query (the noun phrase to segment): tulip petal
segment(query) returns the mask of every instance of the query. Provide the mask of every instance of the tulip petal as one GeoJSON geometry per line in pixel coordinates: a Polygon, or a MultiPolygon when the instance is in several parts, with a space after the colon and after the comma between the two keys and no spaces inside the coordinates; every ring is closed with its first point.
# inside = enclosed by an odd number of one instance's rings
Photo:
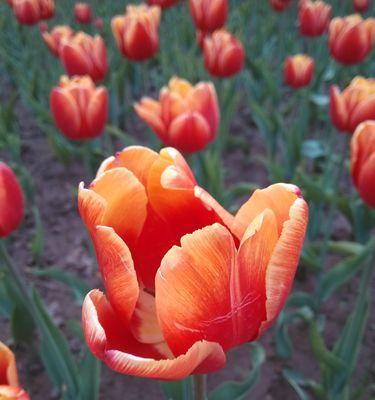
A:
{"type": "Polygon", "coordinates": [[[375,185],[375,152],[373,152],[368,158],[362,167],[359,174],[358,185],[358,189],[360,194],[362,198],[370,207],[375,208],[375,189],[374,191],[375,185]]]}
{"type": "Polygon", "coordinates": [[[18,376],[16,366],[15,356],[11,350],[0,341],[0,385],[4,385],[17,386],[19,385],[18,376]]]}
{"type": "Polygon", "coordinates": [[[60,48],[59,55],[61,60],[68,75],[72,76],[75,75],[89,75],[93,72],[94,66],[92,61],[82,49],[78,46],[73,45],[69,43],[63,43],[60,48]]]}
{"type": "Polygon", "coordinates": [[[7,400],[30,400],[29,395],[21,388],[13,386],[1,385],[0,386],[0,399],[7,400]]]}
{"type": "Polygon", "coordinates": [[[167,136],[167,129],[161,117],[161,109],[158,113],[155,109],[155,105],[149,105],[152,99],[144,98],[138,103],[134,105],[135,110],[138,116],[145,121],[154,132],[159,136],[160,140],[165,141],[167,136]]]}
{"type": "Polygon", "coordinates": [[[99,195],[93,191],[85,188],[82,181],[79,186],[78,197],[78,208],[82,219],[86,227],[91,234],[97,226],[103,224],[103,218],[107,204],[105,200],[99,195]]]}
{"type": "Polygon", "coordinates": [[[367,120],[375,120],[375,95],[368,97],[365,101],[359,102],[353,110],[349,117],[349,128],[350,132],[354,132],[358,125],[363,122],[367,120]]]}
{"type": "Polygon", "coordinates": [[[330,113],[332,121],[338,130],[343,131],[348,131],[348,111],[346,106],[345,101],[337,86],[332,86],[330,89],[330,113]]]}
{"type": "Polygon", "coordinates": [[[92,97],[89,103],[87,111],[87,116],[88,132],[90,133],[90,137],[94,137],[98,136],[102,132],[107,121],[108,115],[108,94],[106,88],[99,88],[92,97]]]}

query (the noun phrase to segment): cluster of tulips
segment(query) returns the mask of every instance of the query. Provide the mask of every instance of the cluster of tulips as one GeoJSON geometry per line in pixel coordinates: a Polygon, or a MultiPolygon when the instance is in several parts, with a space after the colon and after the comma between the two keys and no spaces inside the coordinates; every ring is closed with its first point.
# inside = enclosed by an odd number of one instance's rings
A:
{"type": "MultiPolygon", "coordinates": [[[[192,83],[172,76],[168,84],[161,89],[158,100],[144,96],[134,106],[135,112],[152,130],[166,147],[158,152],[142,146],[130,146],[103,161],[93,182],[87,187],[81,182],[78,195],[79,212],[93,243],[105,291],[94,289],[87,294],[82,307],[82,317],[85,340],[92,353],[114,370],[124,374],[164,380],[179,380],[194,374],[203,374],[216,371],[225,365],[227,352],[232,348],[257,339],[271,326],[284,306],[292,286],[301,252],[308,221],[308,207],[299,188],[293,184],[278,183],[255,191],[233,216],[199,185],[184,156],[203,150],[216,139],[220,122],[220,109],[215,86],[210,82],[192,83]]],[[[63,24],[50,29],[43,25],[41,35],[50,52],[61,61],[66,73],[50,92],[50,108],[56,126],[69,140],[82,141],[96,138],[103,133],[108,119],[109,99],[108,88],[98,85],[106,78],[109,68],[105,41],[99,34],[92,36],[63,24]]],[[[364,202],[375,209],[375,80],[356,76],[342,92],[336,85],[329,89],[331,121],[339,131],[351,134],[351,172],[352,180],[364,202]]],[[[375,45],[375,18],[364,19],[358,14],[331,19],[331,6],[321,1],[300,0],[298,19],[300,34],[311,38],[328,33],[328,48],[333,59],[345,66],[360,63],[368,57],[375,45]]],[[[206,71],[215,78],[227,78],[240,73],[246,62],[245,50],[240,40],[225,28],[229,12],[228,0],[189,0],[190,11],[206,71]]],[[[162,12],[176,4],[176,0],[149,0],[146,4],[128,5],[123,15],[113,16],[111,24],[114,39],[122,56],[132,62],[143,62],[155,56],[159,49],[159,28],[162,12]]],[[[24,195],[13,171],[5,163],[0,163],[0,238],[8,237],[22,222],[24,211],[24,195]]],[[[0,343],[0,399],[28,400],[28,396],[19,386],[14,356],[6,346],[0,343]]],[[[310,85],[314,77],[314,60],[308,54],[298,54],[285,59],[284,82],[295,90],[310,85]]],[[[55,8],[53,0],[10,0],[10,4],[20,24],[35,24],[54,16],[55,8]]],[[[79,3],[74,8],[75,21],[101,28],[103,21],[95,18],[89,4],[79,3]]],[[[291,6],[292,0],[271,0],[270,4],[278,13],[291,6]]],[[[368,9],[369,1],[353,0],[355,11],[362,12],[368,9]]]]}

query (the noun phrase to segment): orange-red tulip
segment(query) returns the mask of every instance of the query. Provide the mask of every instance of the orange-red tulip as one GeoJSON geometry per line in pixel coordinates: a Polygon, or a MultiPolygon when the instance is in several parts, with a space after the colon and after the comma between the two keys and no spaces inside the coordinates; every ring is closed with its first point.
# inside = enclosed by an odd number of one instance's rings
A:
{"type": "Polygon", "coordinates": [[[310,84],[312,80],[314,74],[315,64],[314,59],[307,55],[301,54],[296,55],[287,57],[284,66],[284,77],[285,83],[294,88],[298,88],[306,86],[310,84]]]}
{"type": "Polygon", "coordinates": [[[82,140],[95,138],[101,134],[107,121],[108,109],[108,94],[106,88],[102,87],[96,88],[94,83],[89,76],[68,78],[67,76],[62,76],[58,87],[53,88],[50,98],[50,106],[56,125],[65,136],[72,140],[82,140]]]}
{"type": "Polygon", "coordinates": [[[42,31],[42,36],[44,41],[51,52],[51,53],[57,57],[59,56],[60,47],[61,41],[68,40],[72,38],[74,34],[73,30],[67,25],[59,25],[55,27],[49,32],[46,30],[42,31]]]}
{"type": "Polygon", "coordinates": [[[180,1],[178,0],[147,0],[147,4],[151,6],[153,6],[153,5],[161,7],[163,9],[168,8],[178,3],[180,1]]]}
{"type": "Polygon", "coordinates": [[[215,139],[220,119],[219,107],[215,89],[212,83],[202,82],[194,86],[185,80],[179,79],[174,77],[170,81],[168,87],[164,87],[160,92],[160,96],[159,101],[146,97],[134,106],[137,113],[155,132],[163,143],[166,145],[175,147],[181,151],[189,153],[196,152],[202,150],[211,142],[215,139]]]}
{"type": "Polygon", "coordinates": [[[79,210],[93,241],[106,293],[94,289],[87,295],[83,305],[83,326],[86,340],[91,351],[111,368],[124,374],[167,380],[179,380],[191,374],[212,372],[224,366],[227,351],[246,342],[257,339],[276,319],[285,302],[292,285],[302,246],[308,217],[308,208],[298,188],[293,185],[277,184],[255,192],[234,216],[227,212],[203,189],[198,186],[192,172],[181,154],[173,148],[166,148],[157,153],[147,148],[133,145],[104,161],[90,187],[85,189],[82,182],[79,191],[79,210]]]}
{"type": "Polygon", "coordinates": [[[112,31],[118,46],[123,56],[134,61],[142,61],[153,57],[159,49],[159,27],[161,12],[160,6],[148,6],[143,4],[138,6],[132,5],[127,6],[125,15],[121,16],[117,16],[113,18],[111,23],[112,31]]]}
{"type": "Polygon", "coordinates": [[[290,7],[292,1],[290,0],[270,0],[270,3],[273,9],[278,12],[282,12],[288,8],[289,7],[290,7]]]}
{"type": "Polygon", "coordinates": [[[92,20],[93,15],[92,14],[92,9],[90,5],[90,4],[82,2],[78,3],[76,3],[74,7],[74,16],[77,23],[84,24],[90,24],[92,20]]]}
{"type": "Polygon", "coordinates": [[[190,10],[195,26],[200,30],[204,32],[212,32],[221,28],[225,25],[228,15],[228,0],[189,0],[190,10]]]}
{"type": "Polygon", "coordinates": [[[13,352],[6,346],[0,341],[0,400],[29,400],[29,396],[24,390],[19,387],[19,383],[17,371],[15,358],[13,352]]]}
{"type": "Polygon", "coordinates": [[[331,17],[331,11],[332,7],[323,1],[319,1],[313,2],[309,0],[305,0],[300,3],[299,14],[299,26],[301,35],[306,36],[319,36],[323,34],[327,31],[331,17]]]}
{"type": "Polygon", "coordinates": [[[353,182],[357,189],[363,201],[373,208],[375,208],[375,121],[366,121],[358,126],[352,137],[351,144],[351,173],[353,182]]]}
{"type": "Polygon", "coordinates": [[[61,40],[60,45],[59,55],[67,74],[71,76],[76,75],[88,75],[96,82],[104,79],[106,75],[108,68],[107,56],[105,43],[101,36],[97,35],[93,37],[83,32],[79,32],[70,38],[65,37],[61,40]]]}
{"type": "Polygon", "coordinates": [[[329,28],[329,47],[331,56],[337,61],[345,65],[360,63],[368,56],[374,45],[375,41],[375,18],[369,18],[365,20],[359,15],[352,15],[344,18],[334,18],[331,22],[329,28]]]}
{"type": "Polygon", "coordinates": [[[37,23],[41,20],[51,18],[54,14],[55,9],[54,0],[12,0],[11,5],[14,13],[19,23],[28,25],[32,25],[37,23]]]}
{"type": "Polygon", "coordinates": [[[23,219],[24,211],[24,199],[22,190],[14,173],[4,162],[0,162],[0,233],[0,237],[5,237],[10,235],[13,231],[17,229],[23,219]]]}
{"type": "Polygon", "coordinates": [[[353,6],[355,11],[358,12],[366,12],[368,9],[370,4],[370,0],[353,0],[353,6]]]}
{"type": "Polygon", "coordinates": [[[245,60],[245,50],[240,40],[225,30],[219,30],[214,32],[210,35],[206,35],[203,42],[204,63],[207,70],[210,74],[216,77],[227,77],[232,76],[240,72],[243,68],[245,60]]]}
{"type": "Polygon", "coordinates": [[[359,124],[367,120],[375,120],[375,79],[366,79],[362,77],[356,77],[342,93],[337,86],[332,86],[330,89],[330,114],[333,123],[339,131],[353,133],[359,124]]]}

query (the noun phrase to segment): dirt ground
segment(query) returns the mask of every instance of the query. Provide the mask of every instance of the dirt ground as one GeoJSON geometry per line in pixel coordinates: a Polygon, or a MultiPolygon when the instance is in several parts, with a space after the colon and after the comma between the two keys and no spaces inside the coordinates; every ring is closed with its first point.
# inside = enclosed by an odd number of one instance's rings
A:
{"type": "MultiPolygon", "coordinates": [[[[29,110],[19,100],[17,107],[22,138],[22,155],[24,163],[34,180],[36,191],[36,202],[41,212],[45,236],[45,252],[42,267],[56,266],[75,274],[89,283],[91,287],[101,287],[96,264],[88,248],[86,235],[77,211],[76,189],[80,181],[90,182],[90,177],[85,175],[82,163],[78,160],[67,167],[58,162],[49,147],[45,136],[38,128],[29,110]]],[[[267,360],[263,366],[261,377],[256,387],[248,398],[259,400],[298,399],[297,395],[282,376],[281,371],[288,366],[302,372],[309,377],[318,377],[318,367],[309,347],[308,334],[304,325],[298,324],[291,329],[295,352],[292,360],[282,361],[276,357],[273,330],[269,331],[261,340],[267,351],[267,360]]],[[[29,211],[22,228],[15,236],[11,247],[11,251],[18,264],[40,291],[55,321],[67,333],[71,347],[74,351],[79,352],[81,347],[80,341],[69,331],[69,321],[80,318],[80,308],[72,299],[71,291],[60,283],[33,276],[32,269],[36,267],[31,258],[29,244],[33,234],[32,217],[29,211]]],[[[245,155],[239,150],[230,151],[224,158],[229,182],[249,181],[264,185],[268,184],[266,170],[255,157],[265,152],[259,133],[251,126],[247,115],[242,115],[233,122],[233,132],[242,132],[249,144],[249,155],[245,155]]],[[[120,375],[103,366],[100,400],[162,399],[162,393],[157,382],[120,375]]],[[[23,346],[19,346],[15,349],[22,383],[28,389],[33,400],[57,399],[58,395],[51,386],[36,353],[23,346]]],[[[340,291],[325,307],[325,313],[327,320],[327,339],[330,344],[340,332],[353,304],[357,289],[357,282],[354,280],[340,291]]],[[[227,366],[221,371],[209,377],[209,386],[213,387],[224,379],[239,379],[250,366],[249,350],[244,347],[230,352],[227,366]]],[[[356,376],[361,377],[368,375],[371,382],[375,380],[375,319],[372,313],[362,350],[356,376]]],[[[313,280],[306,274],[299,274],[295,286],[298,290],[313,290],[313,280]]],[[[127,131],[133,133],[142,142],[143,136],[142,132],[143,126],[135,120],[130,122],[132,129],[127,131]]],[[[9,332],[1,330],[0,339],[9,341],[9,332]]]]}

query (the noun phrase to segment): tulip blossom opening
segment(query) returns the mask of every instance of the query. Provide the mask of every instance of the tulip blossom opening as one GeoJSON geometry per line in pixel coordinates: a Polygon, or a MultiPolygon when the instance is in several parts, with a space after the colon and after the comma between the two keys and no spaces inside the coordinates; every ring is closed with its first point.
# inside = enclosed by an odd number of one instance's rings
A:
{"type": "Polygon", "coordinates": [[[10,4],[17,19],[20,24],[31,25],[37,24],[40,20],[49,19],[53,17],[55,12],[55,5],[54,0],[12,0],[11,4],[10,4]]]}
{"type": "Polygon", "coordinates": [[[314,37],[315,36],[319,36],[323,34],[327,31],[331,17],[332,7],[323,1],[316,1],[304,0],[300,2],[299,13],[299,27],[301,35],[314,37]]]}
{"type": "Polygon", "coordinates": [[[314,60],[310,57],[306,55],[302,54],[297,55],[288,57],[285,62],[284,67],[284,79],[286,84],[294,88],[299,88],[304,87],[310,84],[313,78],[314,72],[315,64],[314,60]]]}
{"type": "Polygon", "coordinates": [[[158,6],[163,9],[171,7],[175,5],[180,1],[178,0],[147,0],[147,4],[150,6],[158,6]]]}
{"type": "Polygon", "coordinates": [[[77,23],[84,24],[90,24],[92,20],[93,16],[92,9],[90,5],[90,4],[81,2],[83,3],[76,3],[74,7],[74,16],[77,23]]]}
{"type": "Polygon", "coordinates": [[[205,35],[203,43],[203,51],[205,68],[212,76],[224,78],[232,76],[238,73],[243,69],[245,60],[245,50],[240,40],[230,33],[224,30],[218,30],[209,35],[205,35]]]}
{"type": "Polygon", "coordinates": [[[351,81],[350,85],[341,92],[337,86],[332,86],[330,89],[330,113],[332,122],[339,131],[353,133],[359,124],[367,120],[375,120],[375,79],[366,79],[362,77],[356,77],[351,81]]]}
{"type": "Polygon", "coordinates": [[[114,36],[118,47],[123,56],[133,61],[144,61],[154,56],[157,52],[159,48],[159,26],[161,14],[161,8],[158,6],[150,6],[143,4],[139,5],[130,5],[126,7],[125,15],[114,17],[111,22],[112,30],[114,36]]]}
{"type": "Polygon", "coordinates": [[[375,43],[375,18],[362,19],[362,16],[356,14],[343,18],[334,18],[331,22],[329,28],[329,48],[331,56],[337,61],[345,65],[357,64],[365,60],[373,48],[375,43]]]}
{"type": "Polygon", "coordinates": [[[63,37],[60,43],[59,56],[64,66],[66,72],[69,76],[78,75],[88,75],[96,82],[103,80],[107,73],[108,67],[106,47],[104,41],[101,36],[97,35],[93,37],[83,32],[79,32],[71,37],[63,37]]]}
{"type": "Polygon", "coordinates": [[[146,97],[142,98],[140,102],[135,105],[135,109],[140,118],[144,120],[158,136],[165,145],[175,147],[181,151],[187,153],[191,153],[203,150],[204,148],[216,138],[220,117],[218,101],[215,89],[212,83],[202,82],[192,86],[188,81],[174,77],[170,81],[168,87],[163,87],[160,92],[159,101],[146,97]]]}
{"type": "Polygon", "coordinates": [[[193,174],[182,155],[174,148],[166,148],[157,153],[147,148],[133,145],[104,161],[91,185],[87,189],[81,184],[79,190],[79,207],[80,213],[93,241],[106,293],[94,289],[87,295],[83,305],[83,327],[86,341],[92,352],[114,370],[124,374],[167,380],[183,379],[191,374],[213,372],[223,367],[226,361],[226,352],[231,348],[256,339],[273,323],[285,303],[293,282],[304,238],[308,217],[308,208],[298,188],[289,184],[276,184],[262,190],[257,190],[234,216],[221,207],[206,191],[198,186],[193,174]]]}
{"type": "Polygon", "coordinates": [[[353,182],[357,189],[363,201],[373,208],[375,208],[375,121],[366,121],[358,126],[353,135],[351,142],[351,174],[353,182]]]}
{"type": "Polygon", "coordinates": [[[369,8],[370,4],[370,0],[353,0],[353,6],[355,11],[358,12],[366,12],[369,8]]]}
{"type": "Polygon", "coordinates": [[[45,30],[42,32],[42,36],[45,43],[53,55],[57,57],[59,56],[60,46],[62,41],[68,40],[72,38],[74,34],[73,30],[69,26],[63,25],[59,25],[54,27],[51,31],[45,30]]]}
{"type": "Polygon", "coordinates": [[[291,6],[292,2],[292,0],[270,0],[271,7],[276,11],[278,12],[282,12],[284,11],[291,6]]]}
{"type": "Polygon", "coordinates": [[[56,124],[60,131],[68,138],[72,140],[83,140],[95,138],[103,132],[108,116],[108,96],[107,89],[103,87],[96,87],[90,76],[68,78],[67,76],[62,76],[58,86],[52,89],[50,97],[50,108],[56,124]]]}
{"type": "Polygon", "coordinates": [[[228,8],[229,10],[228,0],[189,0],[190,10],[191,15],[195,25],[198,29],[204,32],[212,32],[219,29],[223,28],[226,22],[228,15],[228,8]]]}

